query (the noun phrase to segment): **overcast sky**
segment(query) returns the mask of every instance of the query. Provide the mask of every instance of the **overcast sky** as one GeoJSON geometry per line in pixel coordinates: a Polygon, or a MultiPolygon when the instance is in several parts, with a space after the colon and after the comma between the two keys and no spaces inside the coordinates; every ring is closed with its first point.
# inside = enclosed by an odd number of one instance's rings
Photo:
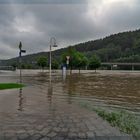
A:
{"type": "Polygon", "coordinates": [[[55,37],[57,41],[59,48],[64,47],[86,41],[93,40],[107,36],[111,34],[125,31],[139,29],[140,27],[140,0],[0,0],[0,59],[5,59],[15,57],[18,55],[18,47],[19,41],[22,41],[23,48],[27,50],[27,54],[40,52],[49,50],[49,41],[51,37],[55,37]]]}

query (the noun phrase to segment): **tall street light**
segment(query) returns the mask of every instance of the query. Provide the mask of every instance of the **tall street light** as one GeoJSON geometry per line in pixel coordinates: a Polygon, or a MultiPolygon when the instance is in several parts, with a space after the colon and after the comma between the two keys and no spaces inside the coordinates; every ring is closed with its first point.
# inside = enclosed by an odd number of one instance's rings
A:
{"type": "Polygon", "coordinates": [[[51,53],[52,51],[52,47],[57,47],[56,43],[56,39],[53,37],[51,37],[50,40],[50,57],[49,70],[50,80],[51,78],[51,69],[52,59],[51,61],[52,57],[51,59],[52,55],[51,53]]]}

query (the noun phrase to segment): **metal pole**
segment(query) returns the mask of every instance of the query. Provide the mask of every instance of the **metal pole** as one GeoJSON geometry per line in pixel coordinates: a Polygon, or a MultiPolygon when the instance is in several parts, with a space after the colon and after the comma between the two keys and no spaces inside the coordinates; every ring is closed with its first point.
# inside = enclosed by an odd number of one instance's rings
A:
{"type": "Polygon", "coordinates": [[[52,47],[57,47],[55,38],[53,37],[51,38],[50,39],[50,59],[49,70],[50,80],[51,78],[51,73],[52,75],[51,71],[51,67],[52,63],[51,65],[52,61],[51,59],[52,57],[52,47]]]}
{"type": "Polygon", "coordinates": [[[22,83],[22,76],[21,65],[22,61],[21,63],[22,59],[21,61],[21,50],[20,48],[19,57],[19,62],[20,74],[20,83],[22,83]]]}
{"type": "Polygon", "coordinates": [[[51,40],[50,42],[50,58],[49,69],[50,81],[51,79],[51,40]]]}
{"type": "Polygon", "coordinates": [[[25,53],[26,53],[26,50],[22,50],[22,43],[20,41],[19,48],[19,63],[20,75],[20,83],[22,83],[22,73],[21,69],[22,61],[22,55],[20,54],[25,53]]]}

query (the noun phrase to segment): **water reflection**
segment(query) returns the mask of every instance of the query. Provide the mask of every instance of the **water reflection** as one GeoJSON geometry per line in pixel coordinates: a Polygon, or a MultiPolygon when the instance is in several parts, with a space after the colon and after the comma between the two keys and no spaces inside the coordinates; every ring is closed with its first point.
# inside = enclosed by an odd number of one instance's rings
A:
{"type": "Polygon", "coordinates": [[[52,104],[52,99],[53,91],[53,87],[51,82],[49,82],[48,92],[47,96],[49,104],[52,104]]]}
{"type": "Polygon", "coordinates": [[[19,105],[18,103],[19,107],[18,110],[21,111],[23,111],[23,104],[24,98],[23,97],[22,88],[20,88],[19,91],[19,97],[18,95],[19,99],[19,105]]]}
{"type": "MultiPolygon", "coordinates": [[[[45,98],[45,101],[47,98],[47,103],[49,103],[52,107],[52,104],[57,106],[57,103],[60,103],[64,101],[70,104],[71,104],[76,100],[88,101],[89,102],[96,106],[116,108],[119,109],[124,108],[125,110],[129,110],[137,113],[140,112],[140,85],[139,87],[140,79],[140,74],[131,75],[126,73],[122,73],[121,75],[116,72],[114,75],[101,73],[102,74],[88,73],[82,74],[74,73],[70,75],[68,73],[67,75],[62,77],[62,73],[61,72],[59,73],[53,73],[52,78],[52,80],[49,80],[49,76],[47,73],[43,75],[39,73],[35,74],[34,75],[29,77],[25,76],[23,76],[24,83],[25,83],[29,86],[29,90],[28,97],[30,94],[31,98],[29,100],[35,99],[37,101],[35,101],[37,105],[38,97],[43,98],[41,101],[45,98]],[[37,89],[35,92],[35,88],[37,89]]],[[[19,105],[19,110],[23,110],[23,101],[22,88],[19,94],[19,100],[20,98],[19,105]]],[[[13,80],[13,77],[9,77],[13,80]]],[[[24,110],[25,108],[25,103],[24,105],[24,110]]]]}
{"type": "Polygon", "coordinates": [[[89,102],[97,106],[109,107],[116,108],[122,108],[136,112],[139,112],[140,108],[139,106],[140,96],[140,87],[139,89],[140,78],[136,77],[124,76],[123,77],[116,75],[112,76],[112,75],[107,76],[103,76],[92,74],[85,75],[83,74],[77,75],[79,74],[74,74],[70,75],[67,75],[66,80],[67,81],[63,82],[63,91],[61,92],[67,93],[67,100],[70,105],[74,99],[81,99],[89,102]]]}
{"type": "Polygon", "coordinates": [[[67,75],[62,73],[62,77],[64,83],[65,82],[67,75]]]}
{"type": "Polygon", "coordinates": [[[76,92],[77,86],[76,86],[79,82],[79,75],[75,74],[77,75],[67,75],[63,88],[63,91],[66,91],[68,96],[67,95],[67,100],[68,104],[72,104],[72,97],[76,95],[76,92]]]}
{"type": "Polygon", "coordinates": [[[75,88],[75,82],[71,79],[73,78],[68,76],[67,78],[66,85],[68,95],[68,99],[67,97],[68,104],[72,104],[72,95],[75,88]]]}
{"type": "MultiPolygon", "coordinates": [[[[17,105],[19,105],[18,109],[19,111],[23,111],[23,97],[22,88],[20,88],[19,91],[19,97],[18,95],[19,99],[19,104],[17,105]]],[[[20,68],[20,72],[19,79],[20,84],[22,84],[22,70],[20,68]]]]}
{"type": "Polygon", "coordinates": [[[47,96],[49,104],[51,105],[52,103],[52,99],[53,91],[52,78],[50,75],[49,79],[48,88],[48,92],[47,96]]]}

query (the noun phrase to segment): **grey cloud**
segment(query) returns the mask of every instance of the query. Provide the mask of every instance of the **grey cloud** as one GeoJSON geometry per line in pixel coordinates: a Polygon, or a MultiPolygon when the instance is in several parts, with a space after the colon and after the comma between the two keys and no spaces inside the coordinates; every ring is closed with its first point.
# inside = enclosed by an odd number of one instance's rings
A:
{"type": "MultiPolygon", "coordinates": [[[[93,16],[88,16],[89,5],[85,2],[77,0],[77,4],[72,4],[75,0],[69,1],[63,1],[65,0],[57,1],[58,0],[52,1],[47,0],[50,2],[55,2],[52,4],[15,4],[11,5],[9,4],[0,4],[0,58],[9,58],[18,55],[18,45],[19,41],[22,41],[24,49],[26,49],[28,53],[33,53],[43,51],[49,49],[49,38],[55,36],[60,48],[61,47],[65,47],[69,45],[79,43],[77,42],[82,42],[103,37],[107,35],[121,31],[139,28],[140,24],[140,20],[139,15],[140,11],[139,2],[135,0],[136,4],[129,7],[127,5],[118,3],[109,6],[105,8],[101,14],[96,17],[94,12],[99,8],[103,0],[95,0],[95,5],[95,9],[93,9],[93,16]]],[[[0,2],[2,3],[2,0],[0,2]]]]}
{"type": "Polygon", "coordinates": [[[139,5],[135,5],[134,7],[129,8],[127,5],[118,3],[109,8],[111,9],[108,9],[107,13],[109,13],[107,17],[105,16],[106,14],[104,16],[104,20],[106,20],[108,25],[110,25],[112,29],[117,30],[115,31],[128,30],[133,30],[137,28],[140,28],[140,17],[138,13],[140,13],[140,2],[139,5]]]}
{"type": "Polygon", "coordinates": [[[83,3],[87,3],[87,0],[0,0],[0,3],[3,4],[78,4],[81,3],[79,4],[83,3]]]}
{"type": "Polygon", "coordinates": [[[94,24],[91,19],[86,17],[87,5],[72,5],[74,6],[68,5],[57,5],[55,6],[48,6],[28,7],[28,9],[32,9],[34,15],[38,20],[36,23],[38,27],[39,30],[42,31],[47,32],[45,33],[49,35],[47,36],[55,36],[59,39],[57,40],[69,41],[67,42],[71,41],[71,43],[75,42],[75,44],[78,40],[78,42],[87,40],[89,38],[93,38],[99,30],[94,24]],[[39,11],[41,12],[36,12],[39,11]]]}

